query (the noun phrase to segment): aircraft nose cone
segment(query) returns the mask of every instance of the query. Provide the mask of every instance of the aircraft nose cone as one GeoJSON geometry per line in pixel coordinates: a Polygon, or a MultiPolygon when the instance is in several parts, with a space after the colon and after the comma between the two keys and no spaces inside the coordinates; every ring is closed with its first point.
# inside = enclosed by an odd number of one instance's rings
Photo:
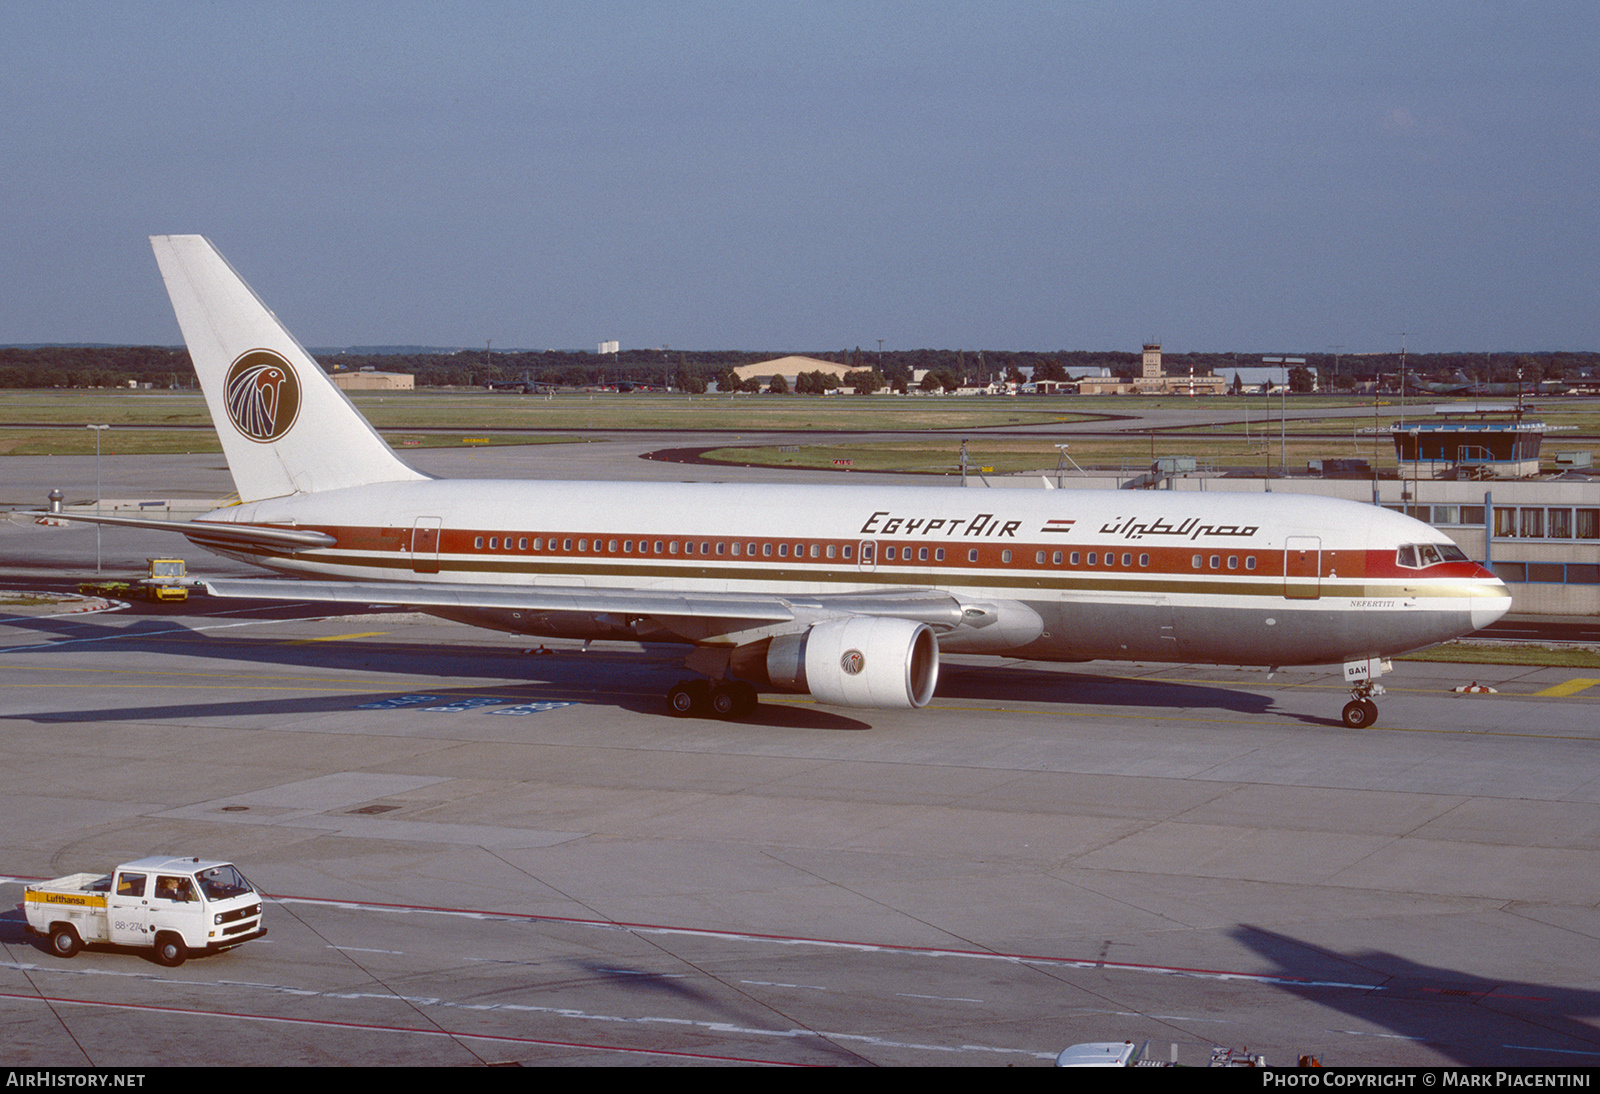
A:
{"type": "Polygon", "coordinates": [[[1507,596],[1503,598],[1485,598],[1476,602],[1471,613],[1471,618],[1474,629],[1479,630],[1497,621],[1510,610],[1513,601],[1507,596]]]}
{"type": "Polygon", "coordinates": [[[1471,611],[1471,620],[1475,630],[1488,626],[1503,617],[1512,608],[1512,597],[1507,587],[1488,570],[1481,570],[1482,577],[1494,579],[1492,584],[1483,590],[1488,594],[1474,599],[1471,611]]]}

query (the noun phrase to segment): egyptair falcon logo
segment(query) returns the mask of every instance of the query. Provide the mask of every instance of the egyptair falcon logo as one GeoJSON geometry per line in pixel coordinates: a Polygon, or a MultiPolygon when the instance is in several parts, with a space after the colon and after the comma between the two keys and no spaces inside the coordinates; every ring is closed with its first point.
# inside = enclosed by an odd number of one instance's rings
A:
{"type": "Polygon", "coordinates": [[[301,390],[297,375],[282,356],[270,350],[259,349],[246,352],[233,363],[226,377],[225,396],[229,418],[238,431],[253,441],[268,443],[281,438],[296,421],[301,402],[301,390]]]}

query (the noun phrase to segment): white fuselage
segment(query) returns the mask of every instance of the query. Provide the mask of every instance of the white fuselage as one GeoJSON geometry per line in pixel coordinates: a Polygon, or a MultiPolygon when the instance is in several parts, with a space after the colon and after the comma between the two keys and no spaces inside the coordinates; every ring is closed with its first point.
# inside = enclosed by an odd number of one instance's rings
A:
{"type": "MultiPolygon", "coordinates": [[[[265,547],[216,550],[283,572],[357,580],[809,597],[852,596],[923,589],[943,591],[968,607],[967,620],[939,635],[943,650],[1006,653],[1044,661],[1106,658],[1256,664],[1335,663],[1402,652],[1473,631],[1505,613],[1511,601],[1494,575],[1461,558],[1429,566],[1400,565],[1402,546],[1450,542],[1429,526],[1375,506],[1303,495],[933,488],[486,481],[410,481],[374,484],[255,502],[211,513],[203,521],[313,529],[334,536],[335,546],[291,551],[265,547]]],[[[706,641],[706,635],[632,631],[626,619],[479,610],[439,613],[533,635],[706,641]]]]}

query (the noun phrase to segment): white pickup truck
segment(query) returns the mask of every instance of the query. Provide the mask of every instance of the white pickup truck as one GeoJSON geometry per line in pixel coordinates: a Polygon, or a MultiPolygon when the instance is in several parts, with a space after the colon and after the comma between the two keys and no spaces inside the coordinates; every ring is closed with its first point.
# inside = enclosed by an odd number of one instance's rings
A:
{"type": "Polygon", "coordinates": [[[80,873],[25,888],[24,906],[29,932],[47,936],[52,953],[69,959],[88,943],[154,948],[156,961],[171,968],[183,963],[191,953],[217,952],[263,936],[261,897],[239,869],[228,862],[154,856],[122,864],[110,875],[80,873]]]}

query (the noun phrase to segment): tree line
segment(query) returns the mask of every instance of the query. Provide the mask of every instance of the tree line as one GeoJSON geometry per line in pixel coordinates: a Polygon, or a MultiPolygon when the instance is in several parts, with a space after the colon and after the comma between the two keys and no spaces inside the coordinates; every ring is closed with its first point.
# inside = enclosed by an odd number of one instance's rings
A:
{"type": "MultiPolygon", "coordinates": [[[[523,380],[563,387],[634,385],[702,392],[712,381],[728,391],[734,368],[783,356],[776,352],[640,349],[605,355],[581,351],[486,351],[317,354],[318,362],[330,373],[364,368],[412,374],[420,387],[480,387],[523,380]]],[[[1141,374],[1141,355],[1119,351],[878,350],[857,348],[804,354],[846,367],[854,376],[843,385],[859,390],[872,383],[907,391],[916,372],[926,371],[919,388],[952,390],[966,383],[1054,379],[1063,380],[1104,369],[1128,379],[1141,374]]],[[[196,386],[187,350],[165,346],[0,348],[0,388],[58,388],[127,387],[130,381],[159,388],[196,386]]],[[[1491,382],[1569,379],[1600,363],[1600,353],[1588,352],[1407,354],[1405,368],[1410,375],[1456,376],[1491,382]]],[[[1314,372],[1323,390],[1399,374],[1400,354],[1341,355],[1304,352],[1307,374],[1314,372]]],[[[1259,353],[1165,353],[1162,362],[1168,375],[1215,374],[1231,381],[1234,369],[1261,365],[1259,353]]],[[[805,382],[805,390],[828,390],[836,384],[819,372],[805,382]]],[[[771,381],[769,377],[739,385],[759,391],[771,381]]]]}

